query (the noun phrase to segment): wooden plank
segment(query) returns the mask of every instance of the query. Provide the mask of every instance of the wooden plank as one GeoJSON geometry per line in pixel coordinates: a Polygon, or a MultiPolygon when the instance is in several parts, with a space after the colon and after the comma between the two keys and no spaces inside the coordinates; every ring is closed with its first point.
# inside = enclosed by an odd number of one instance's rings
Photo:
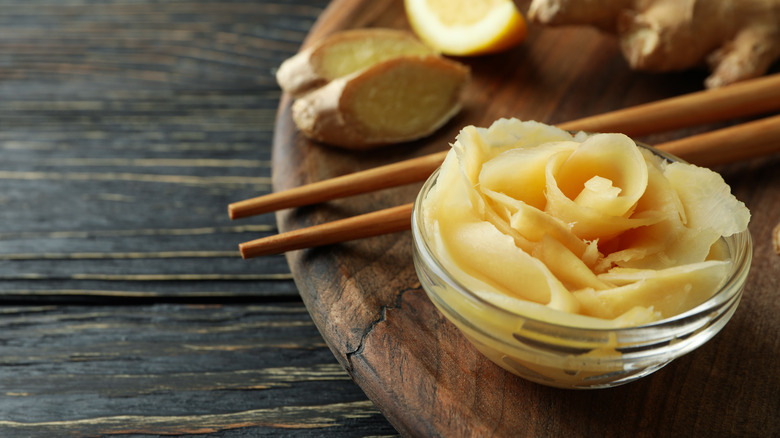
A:
{"type": "Polygon", "coordinates": [[[210,300],[259,297],[295,299],[298,294],[283,256],[249,264],[240,260],[237,243],[277,232],[273,214],[231,223],[225,208],[231,202],[269,192],[271,188],[271,143],[280,92],[273,76],[274,68],[294,53],[327,1],[284,3],[231,1],[157,2],[18,1],[4,2],[0,23],[0,171],[0,301],[35,302],[140,299],[210,300]]]}
{"type": "Polygon", "coordinates": [[[16,0],[3,2],[0,22],[0,329],[0,437],[197,435],[202,436],[307,436],[392,435],[396,432],[337,363],[303,307],[286,261],[281,255],[245,264],[238,255],[237,243],[277,232],[273,214],[231,223],[225,208],[230,202],[270,191],[272,137],[280,93],[273,76],[274,68],[295,51],[328,1],[250,2],[239,0],[149,1],[16,0]]]}
{"type": "Polygon", "coordinates": [[[156,305],[134,306],[27,306],[3,308],[0,314],[3,347],[0,359],[0,434],[4,436],[98,436],[120,434],[217,434],[221,436],[262,434],[336,436],[363,431],[380,434],[393,434],[393,429],[333,358],[301,303],[268,305],[156,305]]]}
{"type": "MultiPolygon", "coordinates": [[[[751,231],[755,240],[755,257],[744,300],[732,321],[712,342],[645,379],[613,390],[573,392],[544,387],[521,380],[485,360],[435,309],[421,289],[412,266],[411,236],[403,233],[290,253],[288,259],[308,310],[339,360],[400,432],[412,436],[696,436],[764,436],[780,434],[778,394],[780,381],[775,358],[780,357],[780,339],[770,334],[780,332],[779,303],[774,297],[780,276],[780,258],[774,253],[769,236],[780,216],[780,178],[777,173],[778,156],[718,168],[735,193],[753,212],[751,231]]],[[[300,136],[290,118],[290,97],[282,98],[274,148],[274,188],[281,190],[370,167],[445,149],[463,125],[487,126],[499,117],[515,117],[557,123],[702,89],[703,71],[668,74],[643,74],[630,71],[622,59],[615,41],[594,31],[574,28],[547,29],[531,26],[528,40],[520,47],[502,54],[462,60],[472,68],[474,80],[467,94],[464,110],[450,123],[428,139],[365,153],[349,153],[308,141],[300,136]]],[[[413,201],[419,186],[411,185],[297,210],[276,214],[282,231],[308,226],[413,201]]],[[[371,26],[408,28],[400,1],[341,0],[333,2],[309,35],[308,42],[340,29],[371,26]]],[[[642,137],[651,144],[734,123],[734,121],[642,137]]]]}

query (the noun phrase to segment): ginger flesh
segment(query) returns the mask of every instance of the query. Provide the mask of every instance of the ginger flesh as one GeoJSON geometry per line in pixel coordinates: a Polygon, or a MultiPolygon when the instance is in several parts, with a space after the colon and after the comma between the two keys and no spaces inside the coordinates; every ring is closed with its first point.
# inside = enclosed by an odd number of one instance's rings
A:
{"type": "Polygon", "coordinates": [[[533,0],[527,13],[531,21],[548,25],[589,25],[617,35],[624,56],[632,69],[647,71],[669,71],[682,70],[708,64],[712,74],[704,82],[709,89],[764,75],[780,56],[780,0],[533,0]]]}
{"type": "Polygon", "coordinates": [[[326,143],[350,149],[366,149],[386,144],[409,141],[429,135],[450,119],[460,108],[461,94],[469,79],[469,70],[461,64],[435,56],[422,57],[408,56],[390,59],[350,75],[331,82],[327,85],[298,99],[293,106],[293,118],[298,126],[307,137],[326,143]]]}
{"type": "Polygon", "coordinates": [[[356,123],[363,126],[369,131],[382,135],[414,136],[418,133],[426,131],[429,125],[436,124],[436,119],[450,112],[459,91],[463,78],[461,70],[451,72],[442,65],[413,62],[404,67],[400,65],[369,81],[362,81],[349,91],[354,94],[345,99],[345,104],[351,106],[349,113],[354,117],[356,123]]]}
{"type": "Polygon", "coordinates": [[[277,81],[282,89],[295,97],[320,87],[333,80],[350,74],[385,60],[400,56],[411,55],[425,56],[436,54],[433,50],[418,40],[410,32],[381,28],[367,28],[339,32],[327,37],[282,63],[277,73],[277,81]]]}

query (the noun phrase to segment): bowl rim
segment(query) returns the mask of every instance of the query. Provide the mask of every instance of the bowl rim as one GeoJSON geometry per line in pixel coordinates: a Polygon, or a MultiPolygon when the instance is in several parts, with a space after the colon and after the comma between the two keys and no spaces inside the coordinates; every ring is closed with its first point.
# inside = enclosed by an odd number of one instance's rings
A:
{"type": "MultiPolygon", "coordinates": [[[[696,320],[703,315],[711,312],[729,302],[736,295],[740,293],[745,284],[752,260],[753,246],[749,228],[729,236],[722,236],[727,245],[732,263],[728,277],[721,283],[717,291],[704,302],[684,312],[662,319],[637,326],[615,327],[581,327],[555,323],[513,311],[497,305],[477,295],[449,274],[448,270],[442,266],[425,237],[422,213],[424,200],[431,189],[437,182],[441,167],[440,165],[427,179],[418,193],[414,202],[411,219],[413,243],[415,252],[424,263],[461,295],[505,316],[519,318],[525,321],[566,330],[578,331],[582,334],[591,333],[598,335],[617,332],[626,334],[663,328],[667,326],[686,323],[690,319],[696,320]]],[[[689,164],[684,160],[657,148],[634,140],[637,146],[647,149],[669,162],[679,162],[689,164]]]]}

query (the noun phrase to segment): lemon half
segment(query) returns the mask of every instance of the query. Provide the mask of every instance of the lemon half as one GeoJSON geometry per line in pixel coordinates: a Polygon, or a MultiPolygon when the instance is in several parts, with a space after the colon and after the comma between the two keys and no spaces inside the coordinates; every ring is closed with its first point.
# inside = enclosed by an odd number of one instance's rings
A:
{"type": "Polygon", "coordinates": [[[406,15],[414,32],[428,45],[446,55],[462,56],[477,55],[502,51],[521,43],[526,37],[527,30],[526,23],[522,15],[511,0],[404,0],[406,15]]]}

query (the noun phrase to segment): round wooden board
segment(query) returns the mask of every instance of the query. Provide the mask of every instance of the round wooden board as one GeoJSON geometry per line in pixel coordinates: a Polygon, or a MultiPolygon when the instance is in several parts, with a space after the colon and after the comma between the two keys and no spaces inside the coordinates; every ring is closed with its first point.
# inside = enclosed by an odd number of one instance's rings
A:
{"type": "MultiPolygon", "coordinates": [[[[777,298],[780,258],[774,251],[770,235],[780,216],[780,181],[777,156],[718,168],[737,195],[753,212],[751,230],[756,246],[753,267],[742,304],[728,326],[711,342],[643,380],[610,390],[570,391],[539,386],[507,373],[480,355],[435,309],[420,286],[413,267],[410,233],[399,233],[344,244],[288,253],[288,261],[308,311],[338,360],[401,433],[413,436],[766,436],[780,434],[780,369],[776,358],[780,357],[780,302],[777,298]]],[[[290,96],[283,96],[278,115],[274,145],[274,188],[278,191],[347,173],[445,149],[463,125],[486,126],[500,117],[531,119],[553,124],[702,89],[705,71],[672,74],[643,74],[629,71],[613,39],[584,28],[550,29],[533,26],[524,45],[501,54],[460,60],[471,67],[473,76],[463,111],[435,135],[421,141],[362,153],[348,152],[303,139],[290,118],[290,96]]],[[[338,30],[361,27],[408,28],[401,0],[334,0],[312,29],[307,43],[338,30]]],[[[314,206],[276,213],[281,232],[413,201],[420,185],[415,184],[314,206]]],[[[706,126],[649,136],[641,139],[651,144],[717,127],[706,126]]]]}

